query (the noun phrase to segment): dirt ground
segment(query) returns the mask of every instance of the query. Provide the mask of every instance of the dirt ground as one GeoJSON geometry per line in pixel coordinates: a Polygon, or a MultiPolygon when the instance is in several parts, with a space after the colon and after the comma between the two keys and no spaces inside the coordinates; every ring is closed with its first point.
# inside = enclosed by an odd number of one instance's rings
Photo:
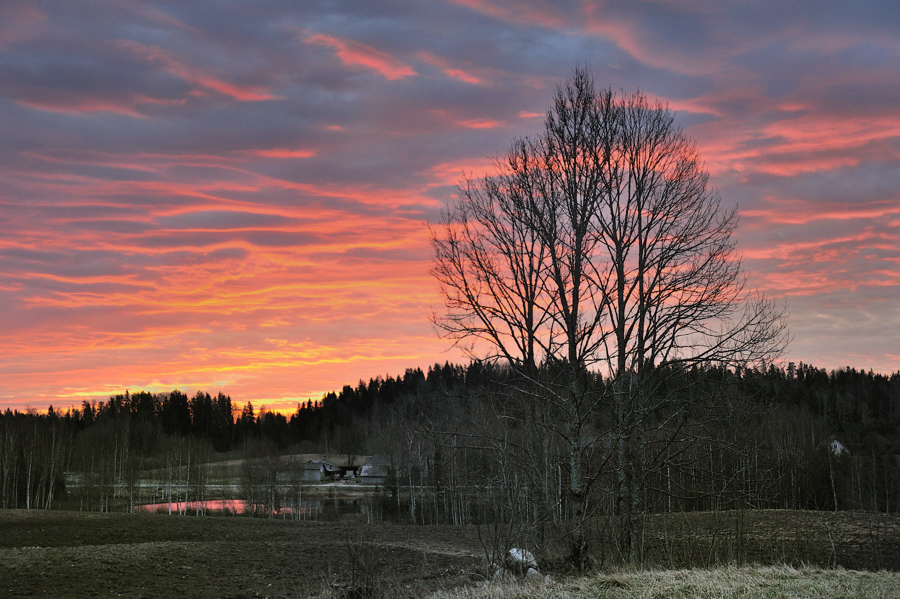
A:
{"type": "MultiPolygon", "coordinates": [[[[484,556],[474,527],[428,526],[271,520],[230,516],[169,516],[161,514],[104,514],[79,512],[0,510],[0,597],[100,597],[293,598],[323,596],[336,584],[350,584],[368,569],[387,590],[381,596],[418,597],[438,589],[451,589],[483,580],[484,556]]],[[[900,516],[857,512],[804,512],[762,510],[741,512],[671,514],[650,516],[645,530],[648,566],[675,568],[711,567],[717,564],[806,564],[864,570],[900,570],[900,516]]],[[[598,567],[616,567],[614,551],[608,542],[605,549],[594,548],[606,557],[598,567]]]]}
{"type": "Polygon", "coordinates": [[[199,517],[146,514],[97,514],[76,512],[0,510],[0,597],[97,597],[296,598],[316,595],[336,583],[349,583],[352,576],[347,557],[349,544],[371,546],[384,584],[396,585],[401,594],[418,594],[433,589],[454,587],[477,579],[476,569],[481,565],[480,549],[473,531],[454,527],[344,524],[255,519],[243,517],[199,517]]]}

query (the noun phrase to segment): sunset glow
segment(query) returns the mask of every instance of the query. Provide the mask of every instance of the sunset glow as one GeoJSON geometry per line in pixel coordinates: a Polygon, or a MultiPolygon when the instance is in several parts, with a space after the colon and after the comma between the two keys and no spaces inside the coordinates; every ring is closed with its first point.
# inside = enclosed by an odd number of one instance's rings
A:
{"type": "Polygon", "coordinates": [[[900,369],[900,21],[900,8],[875,1],[823,11],[819,2],[757,3],[739,8],[699,1],[642,3],[461,0],[432,3],[289,3],[281,7],[239,1],[224,7],[203,2],[13,2],[0,4],[0,349],[0,408],[63,408],[127,390],[225,392],[237,402],[289,412],[300,402],[363,379],[466,358],[437,334],[429,319],[443,304],[432,276],[428,228],[462,179],[485,174],[514,137],[540,129],[555,87],[579,64],[589,65],[599,86],[644,93],[669,105],[698,148],[725,205],[741,209],[737,240],[752,286],[788,304],[793,341],[784,359],[829,368],[849,366],[889,373],[900,369]]]}

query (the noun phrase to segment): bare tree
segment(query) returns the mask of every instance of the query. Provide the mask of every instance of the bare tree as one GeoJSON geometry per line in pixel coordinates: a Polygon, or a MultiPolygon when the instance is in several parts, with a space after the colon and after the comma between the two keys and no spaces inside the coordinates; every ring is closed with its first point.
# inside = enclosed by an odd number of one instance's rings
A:
{"type": "Polygon", "coordinates": [[[271,440],[263,439],[249,443],[245,452],[245,458],[242,465],[240,491],[242,497],[246,502],[248,511],[254,516],[265,515],[270,519],[274,518],[276,513],[281,507],[281,499],[279,491],[278,474],[283,466],[283,461],[278,453],[277,448],[271,440]]]}
{"type": "Polygon", "coordinates": [[[718,194],[708,188],[708,177],[695,146],[675,123],[673,113],[639,93],[626,96],[596,88],[588,70],[580,67],[557,92],[540,135],[516,140],[490,176],[464,183],[431,236],[435,254],[433,273],[441,285],[448,310],[434,320],[449,338],[484,358],[507,361],[519,377],[518,392],[549,408],[553,417],[540,419],[548,434],[558,436],[568,449],[567,482],[570,559],[583,565],[586,555],[584,523],[590,508],[590,487],[597,478],[595,451],[604,437],[615,436],[615,450],[604,457],[615,465],[618,475],[618,503],[626,560],[640,560],[638,523],[643,507],[642,469],[661,460],[660,446],[677,438],[684,409],[664,410],[670,403],[669,375],[694,366],[742,366],[777,356],[787,341],[782,310],[747,290],[732,236],[737,222],[736,211],[723,208],[718,194]]]}

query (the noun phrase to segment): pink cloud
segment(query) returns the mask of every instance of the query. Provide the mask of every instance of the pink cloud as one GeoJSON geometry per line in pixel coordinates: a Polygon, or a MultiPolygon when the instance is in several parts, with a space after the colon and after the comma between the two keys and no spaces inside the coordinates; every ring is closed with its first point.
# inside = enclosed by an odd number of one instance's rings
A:
{"type": "Polygon", "coordinates": [[[395,59],[389,55],[373,48],[356,42],[343,40],[322,34],[313,34],[305,38],[306,43],[332,48],[344,64],[350,66],[360,66],[376,71],[388,80],[397,80],[418,74],[409,66],[395,59]]]}
{"type": "Polygon", "coordinates": [[[495,2],[488,0],[450,0],[455,3],[495,18],[514,23],[538,25],[550,28],[562,28],[566,26],[566,20],[561,16],[563,12],[561,8],[551,2],[538,1],[526,3],[518,2],[495,2]]]}
{"type": "MultiPolygon", "coordinates": [[[[636,14],[621,6],[610,6],[609,2],[581,2],[579,8],[568,10],[551,2],[536,0],[529,2],[512,2],[504,0],[450,0],[455,3],[500,20],[514,24],[545,27],[549,29],[579,31],[588,35],[609,39],[625,52],[644,64],[688,75],[698,75],[707,74],[721,68],[728,56],[733,56],[763,42],[759,39],[731,39],[728,44],[719,44],[717,53],[687,54],[676,47],[663,46],[651,30],[647,30],[645,20],[638,10],[636,14]]],[[[698,5],[691,7],[699,19],[710,10],[698,5]]]]}
{"type": "Polygon", "coordinates": [[[642,30],[639,21],[602,6],[591,3],[585,3],[585,19],[584,30],[593,35],[610,39],[620,48],[634,58],[644,64],[682,74],[695,76],[708,74],[722,67],[725,61],[724,54],[708,54],[701,56],[694,54],[687,56],[676,48],[662,49],[653,36],[642,30]]]}
{"type": "Polygon", "coordinates": [[[813,202],[800,200],[780,199],[771,199],[769,208],[762,209],[746,209],[741,212],[743,217],[752,218],[758,218],[768,223],[799,225],[822,220],[839,220],[846,221],[864,219],[881,219],[900,214],[900,202],[892,200],[883,200],[850,205],[842,203],[813,202]]]}
{"type": "Polygon", "coordinates": [[[489,158],[473,158],[471,159],[441,163],[431,168],[430,172],[432,180],[435,185],[457,185],[466,177],[478,178],[494,171],[494,161],[489,158]]]}
{"type": "Polygon", "coordinates": [[[864,115],[854,116],[846,115],[835,119],[833,115],[811,114],[774,122],[764,127],[763,133],[770,136],[783,138],[784,142],[777,147],[782,152],[820,152],[824,150],[857,148],[872,141],[900,137],[900,117],[864,115]]]}
{"type": "Polygon", "coordinates": [[[236,84],[215,76],[198,67],[188,64],[163,48],[140,43],[132,40],[118,40],[112,44],[122,50],[128,51],[148,62],[161,65],[168,72],[179,77],[196,88],[192,93],[203,95],[211,91],[218,93],[239,101],[246,102],[279,99],[276,95],[272,94],[262,87],[236,84]]]}
{"type": "Polygon", "coordinates": [[[789,260],[799,263],[807,262],[810,257],[815,257],[815,262],[824,264],[842,256],[847,257],[846,245],[858,247],[865,242],[879,238],[878,234],[867,232],[852,234],[801,241],[786,241],[758,246],[751,249],[744,250],[745,257],[753,259],[770,259],[789,260]]]}
{"type": "Polygon", "coordinates": [[[38,8],[24,3],[5,3],[0,6],[0,48],[30,39],[38,34],[42,25],[47,19],[46,14],[38,8]]]}
{"type": "Polygon", "coordinates": [[[481,85],[485,83],[483,76],[475,75],[471,69],[466,70],[456,65],[451,64],[451,62],[445,59],[426,51],[420,51],[417,56],[425,62],[441,69],[445,75],[458,80],[475,85],[481,85]]]}
{"type": "Polygon", "coordinates": [[[125,0],[110,0],[121,8],[132,12],[139,18],[167,28],[172,28],[186,32],[191,35],[202,35],[202,32],[194,27],[190,26],[168,13],[144,3],[136,3],[125,0]]]}
{"type": "Polygon", "coordinates": [[[732,93],[695,100],[691,103],[700,111],[705,106],[709,114],[717,115],[717,120],[692,128],[692,132],[700,139],[700,148],[712,175],[736,172],[745,175],[756,173],[786,178],[804,174],[856,167],[863,162],[900,156],[892,140],[900,136],[900,119],[892,115],[836,115],[827,111],[798,108],[796,112],[787,110],[761,126],[753,117],[768,111],[764,94],[747,89],[739,94],[732,93]],[[744,107],[745,114],[726,114],[720,106],[736,101],[744,107]]]}
{"type": "Polygon", "coordinates": [[[21,105],[40,110],[63,113],[81,113],[110,112],[132,117],[142,118],[146,117],[138,111],[130,99],[116,100],[90,98],[59,97],[51,100],[17,100],[21,105]]]}

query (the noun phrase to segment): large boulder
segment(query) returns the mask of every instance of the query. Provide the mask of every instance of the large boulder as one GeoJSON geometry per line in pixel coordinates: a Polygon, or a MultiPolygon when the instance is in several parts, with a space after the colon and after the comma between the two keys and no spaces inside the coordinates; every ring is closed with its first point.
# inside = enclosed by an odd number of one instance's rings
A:
{"type": "Polygon", "coordinates": [[[509,570],[518,574],[525,574],[531,568],[537,570],[538,566],[533,554],[529,551],[519,548],[511,548],[506,557],[506,568],[509,570]]]}

